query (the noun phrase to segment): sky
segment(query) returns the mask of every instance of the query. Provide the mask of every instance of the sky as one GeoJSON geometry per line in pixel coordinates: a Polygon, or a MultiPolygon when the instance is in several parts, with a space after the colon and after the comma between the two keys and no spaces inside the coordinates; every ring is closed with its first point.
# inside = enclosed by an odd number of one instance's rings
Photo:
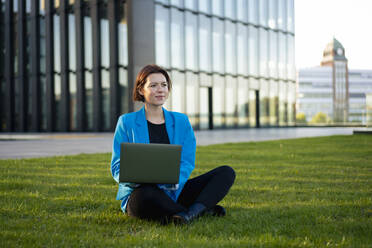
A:
{"type": "Polygon", "coordinates": [[[316,66],[320,65],[323,51],[328,43],[335,37],[344,47],[349,69],[368,69],[372,70],[372,0],[294,0],[295,6],[295,56],[297,69],[316,66]]]}

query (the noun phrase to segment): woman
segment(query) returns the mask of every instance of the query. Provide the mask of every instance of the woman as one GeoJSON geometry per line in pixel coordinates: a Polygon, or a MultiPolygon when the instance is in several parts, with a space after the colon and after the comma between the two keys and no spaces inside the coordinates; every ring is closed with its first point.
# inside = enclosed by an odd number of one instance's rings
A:
{"type": "Polygon", "coordinates": [[[231,167],[222,166],[200,176],[188,179],[195,166],[195,159],[196,143],[193,130],[186,115],[180,113],[168,111],[162,107],[167,99],[172,86],[168,72],[156,65],[147,65],[138,73],[133,92],[133,101],[144,101],[144,107],[139,111],[125,114],[119,117],[114,135],[111,168],[111,172],[114,179],[119,183],[120,159],[120,146],[121,142],[178,144],[182,146],[179,182],[177,185],[147,184],[120,183],[116,199],[122,201],[121,208],[131,216],[145,219],[158,220],[162,222],[188,223],[202,214],[208,213],[218,216],[225,216],[225,210],[222,206],[216,205],[225,196],[235,180],[235,172],[231,167]]]}

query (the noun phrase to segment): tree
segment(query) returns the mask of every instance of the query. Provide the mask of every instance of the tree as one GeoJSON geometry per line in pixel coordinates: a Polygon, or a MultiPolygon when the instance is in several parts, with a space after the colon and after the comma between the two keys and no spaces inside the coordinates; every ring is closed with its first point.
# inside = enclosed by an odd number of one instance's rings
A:
{"type": "Polygon", "coordinates": [[[324,113],[322,112],[318,112],[317,114],[313,116],[310,122],[312,124],[326,124],[330,122],[330,118],[324,113]]]}
{"type": "Polygon", "coordinates": [[[296,123],[299,124],[305,124],[307,123],[305,114],[300,112],[301,113],[297,113],[296,116],[296,123]]]}

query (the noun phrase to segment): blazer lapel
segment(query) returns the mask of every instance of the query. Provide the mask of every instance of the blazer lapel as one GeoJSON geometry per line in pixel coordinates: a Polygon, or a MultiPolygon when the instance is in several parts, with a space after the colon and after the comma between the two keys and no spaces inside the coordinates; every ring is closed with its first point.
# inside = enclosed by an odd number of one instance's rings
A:
{"type": "Polygon", "coordinates": [[[136,113],[136,126],[134,127],[135,135],[135,143],[149,143],[149,140],[148,127],[145,112],[145,108],[143,107],[138,111],[136,113]]]}
{"type": "Polygon", "coordinates": [[[163,111],[165,120],[166,128],[170,143],[173,144],[175,144],[174,127],[174,120],[172,115],[164,108],[163,107],[163,111]]]}

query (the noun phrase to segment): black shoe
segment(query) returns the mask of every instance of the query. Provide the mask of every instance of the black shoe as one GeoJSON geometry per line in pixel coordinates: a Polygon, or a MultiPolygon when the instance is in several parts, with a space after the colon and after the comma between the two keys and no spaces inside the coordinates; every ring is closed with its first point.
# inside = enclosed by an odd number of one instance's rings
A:
{"type": "Polygon", "coordinates": [[[176,224],[188,224],[201,215],[206,211],[206,206],[200,203],[193,203],[195,204],[191,205],[187,212],[181,212],[173,215],[172,217],[172,221],[176,224]]]}
{"type": "Polygon", "coordinates": [[[205,215],[210,215],[218,217],[221,217],[226,215],[226,211],[225,208],[219,205],[216,205],[210,208],[205,211],[205,215]]]}

